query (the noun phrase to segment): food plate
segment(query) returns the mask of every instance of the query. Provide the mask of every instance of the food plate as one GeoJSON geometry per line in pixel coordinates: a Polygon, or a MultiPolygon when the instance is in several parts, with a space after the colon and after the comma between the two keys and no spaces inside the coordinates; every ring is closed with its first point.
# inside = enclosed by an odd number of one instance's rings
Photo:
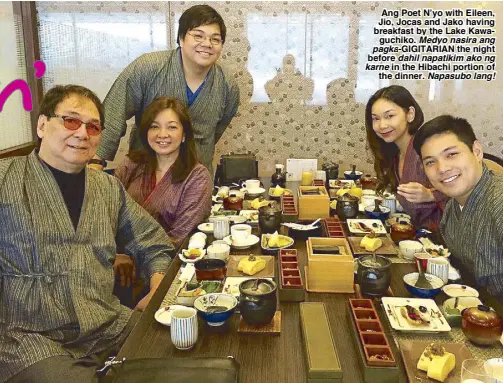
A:
{"type": "MultiPolygon", "coordinates": [[[[248,255],[244,256],[231,255],[227,267],[227,277],[248,277],[249,275],[245,274],[241,271],[238,271],[238,265],[241,259],[250,257],[248,255]]],[[[266,265],[264,269],[250,277],[257,278],[274,278],[274,257],[270,256],[258,255],[255,257],[259,257],[266,261],[266,265]]]]}
{"type": "Polygon", "coordinates": [[[376,219],[347,219],[348,228],[351,233],[364,235],[369,233],[371,230],[365,230],[365,227],[371,228],[376,234],[387,234],[386,230],[383,224],[380,220],[376,219]]]}
{"type": "Polygon", "coordinates": [[[341,187],[350,188],[354,186],[355,184],[356,183],[352,180],[348,180],[342,179],[344,180],[338,180],[330,179],[329,182],[329,188],[334,188],[341,187]]]}
{"type": "MultiPolygon", "coordinates": [[[[223,289],[223,293],[231,294],[232,295],[236,297],[240,296],[239,286],[243,281],[251,279],[255,279],[255,276],[251,276],[247,277],[227,277],[225,281],[223,289]]],[[[271,278],[265,278],[271,280],[273,279],[271,278]]]]}
{"type": "Polygon", "coordinates": [[[233,248],[242,250],[247,249],[254,245],[258,243],[260,239],[258,236],[251,234],[243,243],[237,244],[232,241],[232,236],[228,236],[224,238],[222,239],[233,248]]]}
{"type": "Polygon", "coordinates": [[[214,225],[212,222],[208,222],[206,223],[202,223],[198,225],[198,229],[202,232],[206,234],[212,234],[214,230],[214,225]]]}
{"type": "Polygon", "coordinates": [[[248,223],[253,224],[258,224],[258,219],[259,215],[258,210],[241,210],[239,214],[241,216],[245,217],[248,223]]]}
{"type": "Polygon", "coordinates": [[[273,192],[275,188],[272,187],[270,188],[268,193],[270,198],[273,199],[278,200],[284,195],[292,195],[293,193],[291,189],[289,189],[283,188],[282,194],[278,194],[280,195],[273,194],[273,192]]]}
{"type": "Polygon", "coordinates": [[[171,315],[174,310],[182,308],[185,308],[185,306],[179,305],[171,305],[158,309],[154,316],[157,321],[162,324],[166,326],[170,326],[171,324],[171,315]]]}
{"type": "MultiPolygon", "coordinates": [[[[376,250],[376,255],[383,255],[394,256],[398,255],[397,247],[393,244],[392,240],[384,236],[380,238],[384,244],[376,250]]],[[[348,237],[347,239],[351,246],[354,255],[372,254],[373,253],[366,250],[359,245],[362,240],[362,236],[358,237],[348,237]]]]}
{"type": "Polygon", "coordinates": [[[186,255],[188,251],[189,250],[185,249],[178,255],[181,260],[186,263],[194,263],[204,258],[206,251],[205,249],[196,249],[201,251],[201,255],[196,258],[192,259],[191,258],[187,258],[186,255]]]}
{"type": "Polygon", "coordinates": [[[277,251],[281,249],[285,249],[291,247],[294,243],[295,242],[293,238],[286,236],[282,235],[278,235],[278,240],[282,242],[281,246],[273,247],[269,247],[268,241],[272,235],[273,234],[263,234],[262,237],[261,242],[261,246],[264,251],[277,251]]]}
{"type": "Polygon", "coordinates": [[[441,245],[437,245],[432,242],[429,238],[423,237],[418,240],[423,244],[423,246],[424,250],[435,257],[441,256],[448,257],[449,257],[451,253],[450,252],[447,248],[445,248],[441,245]]]}
{"type": "Polygon", "coordinates": [[[447,332],[451,331],[451,328],[439,309],[434,300],[430,299],[412,298],[384,297],[382,299],[383,307],[392,328],[399,331],[414,332],[431,332],[435,333],[442,332],[447,332]],[[431,323],[418,325],[411,324],[401,313],[401,308],[407,305],[419,310],[419,306],[423,306],[427,309],[425,314],[431,323]]]}
{"type": "MultiPolygon", "coordinates": [[[[399,340],[399,346],[403,359],[406,372],[410,382],[434,383],[438,383],[438,381],[427,377],[427,372],[417,369],[417,364],[425,348],[432,343],[431,341],[399,340]]],[[[444,347],[446,351],[455,355],[456,363],[453,371],[449,374],[444,383],[459,383],[461,380],[461,368],[463,360],[473,358],[468,348],[462,343],[454,343],[434,342],[440,344],[444,347]]]]}

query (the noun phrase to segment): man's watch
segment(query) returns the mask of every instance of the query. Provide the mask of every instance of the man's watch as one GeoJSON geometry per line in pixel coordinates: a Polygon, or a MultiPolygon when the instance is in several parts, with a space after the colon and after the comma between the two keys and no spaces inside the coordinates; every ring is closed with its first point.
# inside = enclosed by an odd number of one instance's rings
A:
{"type": "Polygon", "coordinates": [[[107,161],[103,159],[101,159],[93,158],[88,161],[88,164],[96,164],[102,166],[104,169],[107,165],[107,161]]]}

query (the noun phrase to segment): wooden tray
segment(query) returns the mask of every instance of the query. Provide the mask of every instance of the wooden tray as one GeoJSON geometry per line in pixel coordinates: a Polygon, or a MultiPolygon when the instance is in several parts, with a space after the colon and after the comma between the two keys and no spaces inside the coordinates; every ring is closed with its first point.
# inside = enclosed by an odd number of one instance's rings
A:
{"type": "Polygon", "coordinates": [[[244,321],[241,316],[238,332],[243,333],[250,334],[271,333],[278,336],[281,332],[281,312],[277,310],[270,324],[262,326],[251,326],[244,321]]]}
{"type": "MultiPolygon", "coordinates": [[[[351,328],[349,332],[352,334],[351,339],[352,337],[357,352],[357,356],[361,371],[364,378],[364,383],[384,383],[397,382],[399,381],[398,372],[398,365],[385,367],[377,366],[369,366],[360,340],[358,328],[355,322],[351,309],[350,303],[347,301],[346,310],[346,316],[348,323],[351,328]]],[[[396,351],[390,346],[390,350],[396,362],[396,351]]]]}
{"type": "MultiPolygon", "coordinates": [[[[403,359],[407,375],[410,382],[439,383],[436,380],[428,378],[426,372],[417,369],[417,363],[422,353],[427,346],[432,343],[431,341],[399,340],[399,346],[403,359]]],[[[473,358],[468,348],[461,343],[450,343],[438,342],[444,346],[447,352],[450,352],[454,354],[456,359],[456,364],[454,370],[449,374],[444,383],[459,383],[461,380],[461,366],[463,360],[473,358]]]]}
{"type": "Polygon", "coordinates": [[[266,261],[266,267],[262,270],[252,276],[247,275],[242,272],[237,270],[240,260],[249,256],[247,255],[245,256],[231,255],[228,262],[227,269],[227,277],[240,277],[263,278],[274,278],[275,272],[274,257],[261,255],[256,255],[266,261]]]}
{"type": "MultiPolygon", "coordinates": [[[[398,256],[398,252],[396,247],[391,239],[386,236],[382,236],[378,238],[380,238],[384,244],[378,249],[377,248],[376,254],[379,255],[398,256]]],[[[360,255],[371,254],[373,253],[366,250],[359,245],[363,237],[348,237],[347,239],[350,244],[352,249],[355,256],[360,255]]]]}

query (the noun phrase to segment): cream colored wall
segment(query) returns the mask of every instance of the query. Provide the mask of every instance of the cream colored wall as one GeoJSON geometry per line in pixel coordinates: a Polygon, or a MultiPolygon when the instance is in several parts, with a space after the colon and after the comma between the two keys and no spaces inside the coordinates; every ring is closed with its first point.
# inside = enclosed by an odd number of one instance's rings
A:
{"type": "MultiPolygon", "coordinates": [[[[467,118],[488,152],[503,158],[503,125],[501,121],[501,105],[503,97],[503,81],[501,75],[494,81],[445,81],[434,83],[426,80],[389,82],[379,81],[376,74],[366,73],[363,69],[365,54],[375,42],[365,30],[372,27],[384,8],[394,9],[398,7],[443,9],[472,7],[490,9],[503,16],[503,2],[308,2],[210,2],[221,14],[226,22],[228,36],[220,62],[237,80],[242,93],[239,111],[217,146],[216,162],[221,154],[231,151],[238,152],[250,150],[260,159],[260,174],[271,175],[275,163],[284,163],[287,158],[317,158],[321,161],[336,160],[344,169],[353,164],[366,171],[372,171],[372,160],[366,144],[364,124],[364,108],[369,96],[381,87],[393,83],[407,87],[416,98],[423,109],[427,120],[445,112],[467,118]]],[[[58,14],[81,15],[91,14],[106,22],[108,13],[141,14],[166,14],[167,48],[174,47],[175,20],[192,3],[74,3],[45,2],[36,4],[42,15],[58,14]]],[[[101,96],[105,95],[123,64],[102,68],[88,68],[80,66],[77,74],[70,63],[54,69],[51,75],[56,79],[83,81],[101,96]]],[[[502,52],[503,28],[497,27],[497,51],[502,52]]],[[[127,146],[123,142],[116,161],[122,159],[127,146]]],[[[143,45],[136,41],[144,51],[152,51],[148,42],[143,45]]],[[[117,38],[104,32],[100,38],[117,38]]],[[[497,59],[497,68],[501,66],[501,53],[497,59]]],[[[47,46],[46,50],[51,51],[58,48],[47,46]]]]}

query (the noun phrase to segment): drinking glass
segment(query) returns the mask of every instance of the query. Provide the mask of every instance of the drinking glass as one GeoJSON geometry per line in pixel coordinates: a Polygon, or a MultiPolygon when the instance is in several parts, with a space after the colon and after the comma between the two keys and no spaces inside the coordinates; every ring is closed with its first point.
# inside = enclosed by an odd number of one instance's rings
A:
{"type": "Polygon", "coordinates": [[[485,361],[478,359],[467,359],[462,362],[461,373],[461,383],[492,383],[493,381],[491,370],[490,366],[485,365],[485,361]]]}

